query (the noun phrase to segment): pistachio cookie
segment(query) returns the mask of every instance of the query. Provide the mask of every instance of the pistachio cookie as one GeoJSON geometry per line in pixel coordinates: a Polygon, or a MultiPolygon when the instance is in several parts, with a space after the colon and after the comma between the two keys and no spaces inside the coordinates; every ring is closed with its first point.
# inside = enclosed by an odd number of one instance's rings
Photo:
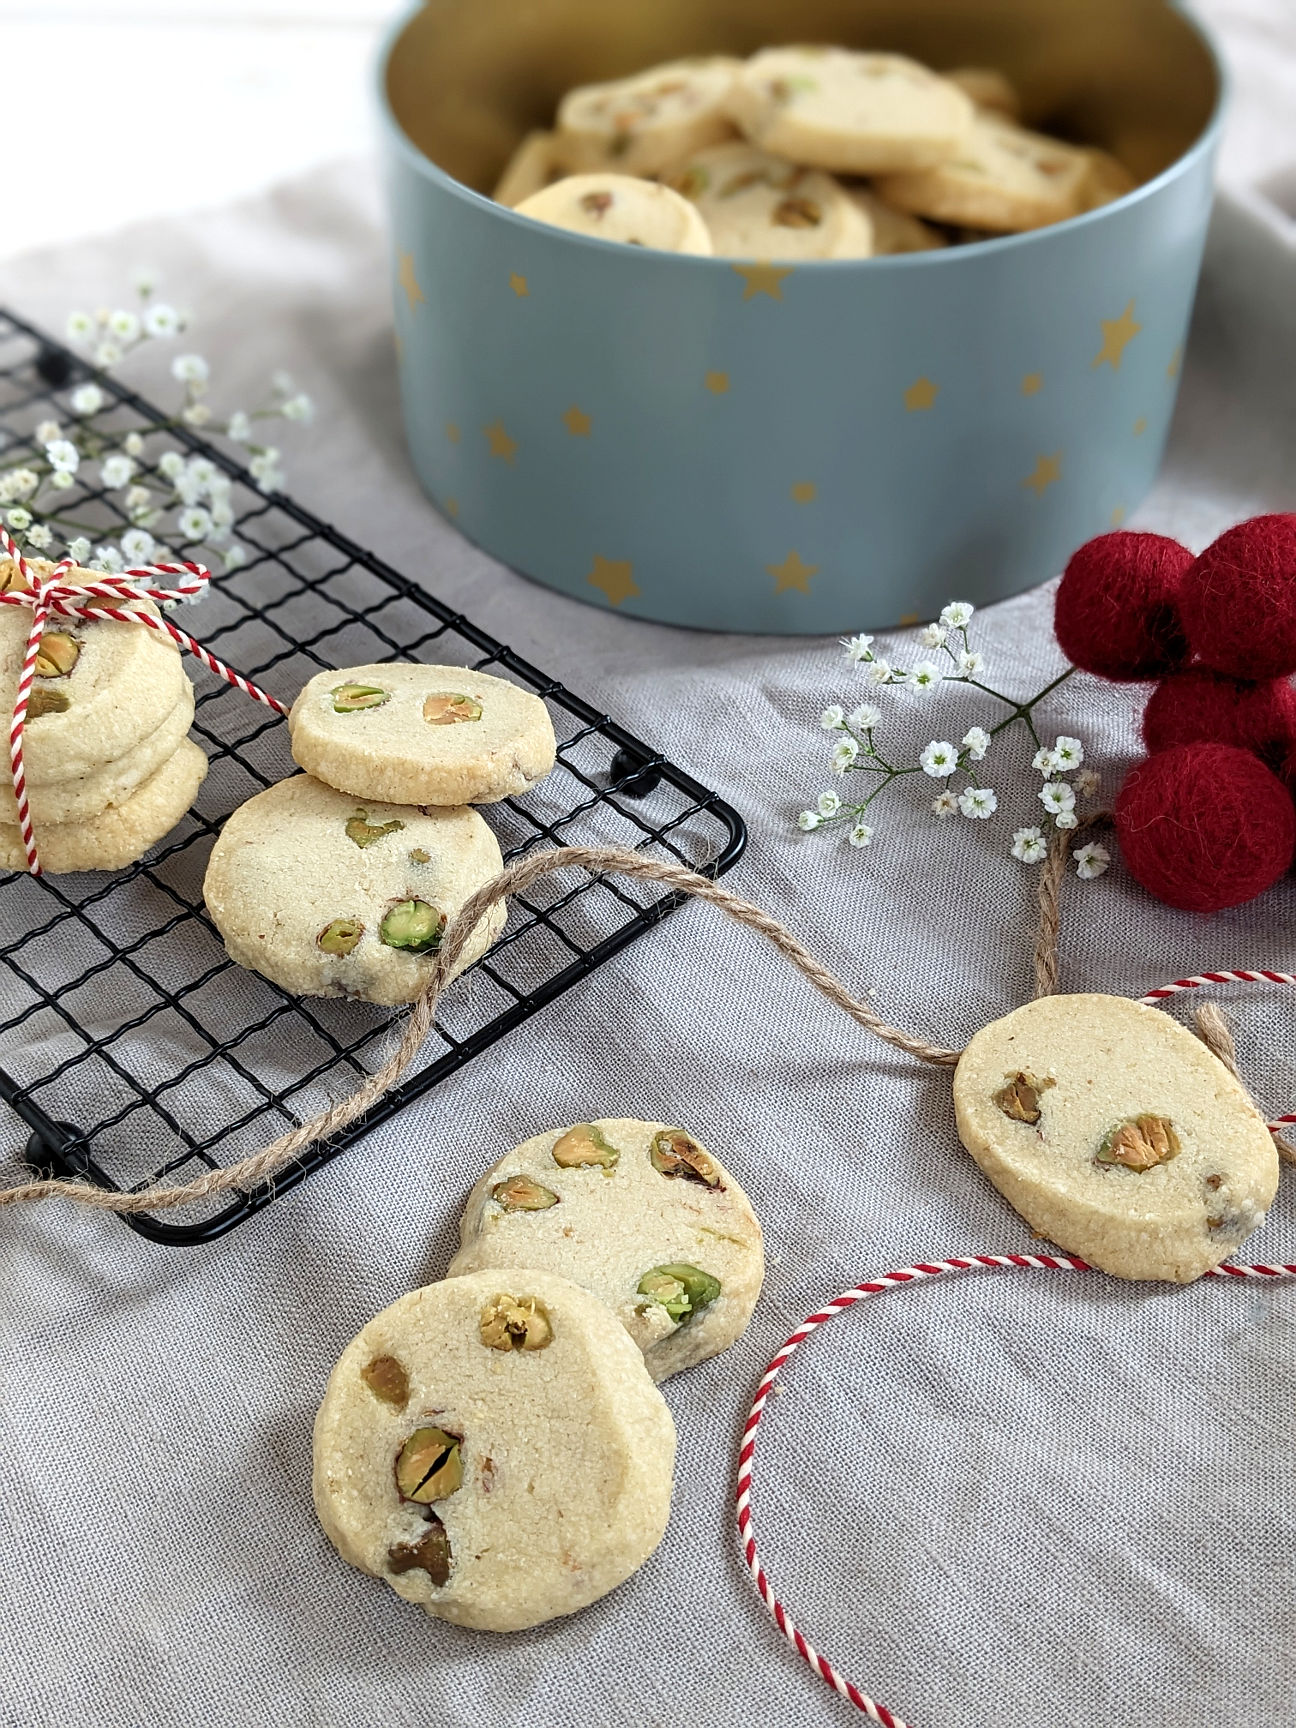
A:
{"type": "Polygon", "coordinates": [[[1035,1230],[1116,1277],[1190,1282],[1229,1256],[1263,1220],[1277,1190],[1278,1160],[1270,1132],[1242,1086],[1204,1044],[1162,1010],[1097,994],[1045,997],[978,1031],[961,1057],[953,1081],[959,1138],[990,1181],[1035,1230]]]}
{"type": "Polygon", "coordinates": [[[944,72],[943,76],[964,91],[971,99],[977,108],[995,113],[1008,120],[1015,122],[1020,119],[1021,103],[1015,87],[1005,74],[994,68],[964,67],[944,72]]]}
{"type": "Polygon", "coordinates": [[[761,1228],[747,1197],[729,1172],[682,1128],[628,1119],[603,1119],[531,1138],[496,1163],[472,1188],[460,1223],[461,1247],[448,1269],[452,1277],[494,1266],[502,1276],[512,1264],[543,1266],[585,1286],[610,1307],[641,1351],[653,1380],[660,1381],[725,1349],[745,1331],[763,1283],[764,1262],[761,1228]]]}
{"type": "Polygon", "coordinates": [[[740,140],[719,144],[693,154],[665,175],[664,182],[692,203],[706,224],[714,254],[724,257],[797,260],[868,257],[873,251],[872,220],[832,176],[796,165],[740,140]]]}
{"type": "MultiPolygon", "coordinates": [[[[48,874],[121,869],[136,861],[175,827],[192,803],[206,775],[209,763],[203,749],[183,739],[175,753],[123,802],[81,822],[35,826],[35,835],[42,868],[48,874]]],[[[0,827],[0,868],[18,871],[27,868],[19,827],[3,823],[0,827]]]]}
{"type": "Polygon", "coordinates": [[[517,213],[571,232],[606,241],[682,254],[711,255],[712,243],[706,225],[691,204],[667,186],[617,173],[603,172],[570,175],[518,204],[517,213]]]}
{"type": "Polygon", "coordinates": [[[957,154],[977,112],[965,92],[919,63],[901,56],[823,47],[784,47],[763,50],[745,64],[733,87],[728,109],[744,133],[759,146],[798,163],[845,173],[869,174],[931,167],[957,154]]]}
{"type": "Polygon", "coordinates": [[[868,219],[872,230],[874,256],[896,255],[942,248],[949,243],[942,234],[918,218],[891,206],[866,187],[856,185],[848,188],[849,195],[868,219]]]}
{"type": "Polygon", "coordinates": [[[927,170],[886,175],[878,180],[877,192],[897,207],[931,219],[999,232],[1026,231],[1068,219],[1083,211],[1094,171],[1087,151],[1013,125],[992,114],[980,113],[955,157],[927,170]]]}
{"type": "Polygon", "coordinates": [[[407,664],[370,664],[316,675],[301,691],[288,717],[293,755],[299,765],[324,783],[360,797],[410,804],[448,806],[494,802],[526,791],[553,770],[556,746],[552,723],[542,700],[505,680],[462,667],[407,664]]]}
{"type": "MultiPolygon", "coordinates": [[[[302,774],[273,786],[246,802],[229,817],[212,851],[204,883],[204,900],[232,959],[296,995],[343,996],[385,1005],[408,1003],[419,997],[428,980],[428,958],[438,951],[447,924],[472,894],[502,871],[499,843],[473,809],[424,809],[355,799],[302,774]]],[[[506,914],[502,904],[481,921],[455,971],[456,975],[483,954],[502,928],[506,914]]]]}
{"type": "Polygon", "coordinates": [[[673,1421],[637,1350],[607,1308],[579,1286],[545,1271],[511,1268],[447,1280],[412,1292],[371,1320],[347,1348],[331,1374],[315,1425],[313,1489],[319,1522],[343,1559],[378,1578],[435,1617],[489,1632],[522,1630],[583,1608],[626,1580],[656,1550],[669,1516],[675,1446],[673,1421]]]}
{"type": "Polygon", "coordinates": [[[552,132],[537,130],[527,134],[509,161],[493,193],[494,202],[513,208],[563,176],[564,170],[557,161],[552,132]]]}
{"type": "Polygon", "coordinates": [[[556,150],[570,173],[608,169],[624,175],[652,176],[679,157],[734,135],[725,107],[742,63],[724,56],[667,63],[618,81],[572,89],[558,108],[556,150]]]}

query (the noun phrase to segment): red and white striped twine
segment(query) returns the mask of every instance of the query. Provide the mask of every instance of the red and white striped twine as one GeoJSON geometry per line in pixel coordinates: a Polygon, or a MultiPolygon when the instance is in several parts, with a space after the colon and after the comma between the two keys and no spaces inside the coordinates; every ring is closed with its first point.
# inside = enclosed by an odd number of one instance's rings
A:
{"type": "Polygon", "coordinates": [[[35,667],[44,630],[51,615],[91,621],[105,619],[142,626],[167,635],[211,670],[248,696],[284,716],[286,707],[217,658],[162,614],[122,609],[129,603],[145,597],[159,606],[192,598],[204,592],[211,577],[207,567],[191,562],[136,567],[93,581],[66,582],[62,579],[77,565],[66,558],[37,580],[8,531],[0,524],[0,556],[13,560],[25,586],[0,593],[0,603],[30,608],[32,620],[16,690],[10,730],[10,763],[20,832],[30,874],[42,874],[33,829],[24,763],[24,732],[35,667]],[[84,604],[87,597],[123,602],[123,607],[84,604]],[[173,587],[153,585],[156,578],[181,577],[173,587]]]}
{"type": "MultiPolygon", "coordinates": [[[[1239,969],[1204,973],[1177,980],[1149,992],[1139,1000],[1143,1005],[1156,1006],[1177,994],[1199,989],[1209,984],[1242,983],[1268,983],[1291,986],[1296,984],[1296,975],[1266,969],[1250,970],[1239,969]]],[[[1271,1119],[1268,1124],[1271,1132],[1277,1133],[1286,1125],[1296,1123],[1296,1112],[1290,1112],[1271,1119]]]]}

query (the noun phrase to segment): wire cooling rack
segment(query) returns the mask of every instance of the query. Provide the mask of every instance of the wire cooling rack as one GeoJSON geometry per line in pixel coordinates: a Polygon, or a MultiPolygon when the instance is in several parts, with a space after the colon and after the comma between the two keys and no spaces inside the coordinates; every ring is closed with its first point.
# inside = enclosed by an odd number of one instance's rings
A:
{"type": "MultiPolygon", "coordinates": [[[[209,850],[226,816],[248,797],[294,771],[283,723],[187,658],[198,695],[195,732],[212,765],[192,811],[139,865],[115,874],[0,878],[0,1094],[28,1127],[27,1160],[38,1169],[131,1191],[231,1164],[349,1091],[382,1060],[396,1037],[392,1014],[352,1001],[293,997],[231,962],[203,909],[201,887],[209,850]]],[[[546,699],[559,737],[558,767],[538,789],[487,810],[507,861],[540,846],[580,844],[636,846],[717,875],[738,860],[747,837],[740,815],[680,768],[287,497],[262,494],[242,466],[21,319],[0,309],[0,465],[12,467],[33,451],[36,424],[68,417],[66,392],[92,377],[108,398],[94,425],[146,437],[141,479],[168,491],[154,464],[166,447],[203,455],[229,475],[244,566],[215,580],[208,596],[183,622],[219,656],[286,702],[320,668],[401,658],[470,665],[505,675],[546,699]]],[[[503,938],[447,995],[417,1069],[358,1122],[263,1186],[172,1213],[130,1215],[124,1220],[145,1238],[180,1246],[210,1241],[235,1227],[528,1018],[674,909],[680,898],[646,886],[585,877],[564,889],[549,878],[512,902],[503,938]]],[[[129,524],[114,499],[89,483],[65,497],[67,513],[111,539],[129,524]]]]}

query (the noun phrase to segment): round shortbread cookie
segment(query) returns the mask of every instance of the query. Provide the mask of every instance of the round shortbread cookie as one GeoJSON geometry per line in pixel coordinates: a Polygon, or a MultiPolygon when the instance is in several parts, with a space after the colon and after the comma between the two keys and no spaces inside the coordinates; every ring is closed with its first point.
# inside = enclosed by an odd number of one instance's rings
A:
{"type": "Polygon", "coordinates": [[[509,161],[492,195],[495,202],[510,207],[514,207],[562,177],[565,171],[558,162],[555,151],[553,132],[537,130],[527,134],[509,161]]]}
{"type": "Polygon", "coordinates": [[[734,135],[725,107],[742,62],[724,56],[667,63],[621,80],[573,89],[564,97],[558,109],[555,149],[569,172],[609,170],[628,175],[653,176],[674,159],[734,135]]]}
{"type": "Polygon", "coordinates": [[[872,226],[867,214],[832,176],[794,164],[738,139],[694,153],[663,176],[665,183],[693,203],[708,229],[714,254],[723,257],[806,260],[870,256],[873,250],[872,226]]]}
{"type": "Polygon", "coordinates": [[[403,663],[366,665],[319,673],[302,688],[288,718],[293,756],[302,768],[327,784],[357,796],[398,803],[449,806],[495,802],[525,792],[553,770],[556,747],[553,725],[543,701],[509,681],[463,667],[403,663]]]}
{"type": "MultiPolygon", "coordinates": [[[[500,873],[503,861],[494,835],[474,809],[426,809],[355,799],[302,774],[279,783],[247,801],[229,817],[211,853],[204,883],[204,900],[232,959],[296,995],[343,996],[389,1006],[412,1002],[422,993],[447,924],[473,893],[500,873]]],[[[487,950],[504,924],[506,913],[502,904],[481,921],[455,970],[455,976],[487,950]]]]}
{"type": "Polygon", "coordinates": [[[460,1222],[461,1246],[448,1271],[453,1276],[495,1267],[502,1277],[511,1264],[539,1265],[583,1285],[609,1305],[643,1354],[650,1373],[656,1382],[723,1351],[745,1331],[763,1282],[764,1260],[761,1228],[747,1197],[729,1172],[686,1132],[668,1125],[629,1119],[604,1119],[533,1137],[502,1158],[474,1184],[460,1222]]]}
{"type": "Polygon", "coordinates": [[[942,73],[943,77],[963,90],[971,99],[977,108],[996,113],[1013,122],[1020,118],[1021,106],[1017,90],[1005,74],[994,68],[964,67],[942,73]]]}
{"type": "MultiPolygon", "coordinates": [[[[28,799],[33,821],[38,825],[83,822],[125,802],[159,768],[174,757],[193,723],[195,708],[193,685],[184,677],[180,697],[170,715],[125,757],[78,779],[28,784],[28,799]]],[[[17,824],[17,807],[8,775],[0,774],[0,823],[17,824]]]]}
{"type": "Polygon", "coordinates": [[[763,50],[748,61],[735,82],[728,109],[745,134],[760,146],[799,163],[845,173],[868,174],[929,167],[957,154],[977,112],[967,94],[919,63],[898,55],[861,53],[838,48],[786,47],[763,50]]]}
{"type": "Polygon", "coordinates": [[[961,1057],[954,1078],[954,1103],[961,1142],[995,1187],[1035,1230],[1103,1270],[1120,1277],[1190,1282],[1227,1257],[1263,1220],[1276,1192],[1279,1160],[1264,1121],[1245,1091],[1205,1045],[1163,1011],[1112,996],[1087,995],[1046,996],[978,1031],[961,1057]]]}
{"type": "Polygon", "coordinates": [[[669,1516],[675,1449],[673,1420],[633,1344],[607,1307],[573,1283],[538,1269],[512,1269],[451,1279],[411,1292],[370,1321],[343,1353],[332,1373],[315,1423],[313,1489],[320,1525],[341,1556],[436,1617],[481,1630],[518,1631],[584,1608],[632,1576],[659,1544],[669,1516]]]}
{"type": "Polygon", "coordinates": [[[1087,210],[1095,209],[1112,202],[1134,190],[1138,183],[1133,174],[1114,156],[1098,148],[1085,148],[1082,153],[1087,160],[1088,170],[1082,194],[1083,207],[1087,210]]]}
{"type": "MultiPolygon", "coordinates": [[[[170,832],[189,808],[208,771],[208,760],[202,748],[184,739],[171,758],[146,779],[126,801],[82,822],[35,826],[35,837],[42,869],[48,874],[120,870],[135,862],[170,832]]],[[[18,827],[5,824],[0,825],[0,869],[25,870],[26,858],[18,827]]]]}
{"type": "Polygon", "coordinates": [[[691,204],[667,186],[613,172],[589,173],[565,177],[517,206],[517,213],[571,232],[611,242],[688,255],[712,255],[712,244],[706,225],[691,204]]]}
{"type": "Polygon", "coordinates": [[[848,188],[849,195],[867,217],[871,225],[874,255],[881,256],[902,254],[942,248],[948,245],[947,238],[917,217],[892,207],[867,187],[855,186],[848,188]]]}
{"type": "Polygon", "coordinates": [[[891,174],[878,179],[877,193],[898,207],[932,219],[999,232],[1021,232],[1065,220],[1082,212],[1093,172],[1087,151],[1012,125],[992,115],[980,114],[955,158],[925,171],[891,174]]]}
{"type": "MultiPolygon", "coordinates": [[[[30,699],[24,737],[25,769],[30,786],[79,779],[127,756],[169,718],[181,697],[185,677],[178,648],[169,637],[147,626],[104,620],[88,621],[51,617],[43,635],[44,648],[30,699]]],[[[32,617],[25,606],[0,606],[0,710],[11,713],[32,617]]],[[[118,602],[117,610],[158,613],[151,601],[118,602]]],[[[101,580],[101,573],[75,568],[64,579],[70,582],[101,580]]],[[[0,564],[0,590],[17,570],[8,560],[0,564]]],[[[54,568],[47,560],[35,560],[30,567],[39,578],[54,568]]]]}

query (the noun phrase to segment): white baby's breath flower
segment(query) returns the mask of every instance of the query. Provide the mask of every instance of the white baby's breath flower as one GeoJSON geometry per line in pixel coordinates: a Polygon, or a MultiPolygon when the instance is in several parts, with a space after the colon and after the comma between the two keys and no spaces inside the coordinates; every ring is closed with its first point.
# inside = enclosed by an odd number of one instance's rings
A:
{"type": "Polygon", "coordinates": [[[156,272],[150,267],[144,266],[138,266],[132,273],[132,285],[141,298],[147,298],[155,291],[157,284],[156,272]]]}
{"type": "Polygon", "coordinates": [[[1091,842],[1074,851],[1072,855],[1077,865],[1077,873],[1083,880],[1092,880],[1104,873],[1107,869],[1111,860],[1110,852],[1100,844],[1091,842]]]}
{"type": "Polygon", "coordinates": [[[90,567],[111,574],[119,574],[125,565],[120,550],[110,542],[97,547],[90,567]]]}
{"type": "Polygon", "coordinates": [[[835,815],[841,808],[842,800],[835,792],[825,791],[818,796],[817,803],[818,811],[821,817],[828,818],[835,815]]]}
{"type": "Polygon", "coordinates": [[[30,511],[21,504],[8,509],[6,521],[9,527],[18,532],[23,532],[29,528],[33,519],[30,511]]]}
{"type": "Polygon", "coordinates": [[[101,387],[93,383],[84,383],[74,390],[70,398],[70,406],[76,414],[83,417],[95,414],[103,407],[106,399],[101,387]]]}
{"type": "Polygon", "coordinates": [[[852,847],[861,848],[866,847],[870,844],[874,834],[874,829],[868,824],[862,820],[855,823],[849,834],[849,842],[852,847]]]}
{"type": "Polygon", "coordinates": [[[122,350],[116,341],[107,339],[100,342],[95,348],[94,357],[95,364],[102,369],[107,369],[119,363],[122,358],[122,350]]]}
{"type": "Polygon", "coordinates": [[[850,723],[855,730],[867,732],[872,730],[880,724],[881,714],[880,710],[872,704],[865,703],[857,706],[849,716],[850,723]]]}
{"type": "Polygon", "coordinates": [[[155,339],[168,338],[178,334],[182,327],[180,316],[172,306],[162,301],[146,309],[143,318],[143,327],[146,334],[155,339]]]}
{"type": "Polygon", "coordinates": [[[1040,828],[1036,826],[1019,828],[1014,834],[1011,850],[1012,856],[1027,864],[1035,864],[1041,862],[1047,856],[1048,844],[1040,828]]]}
{"type": "Polygon", "coordinates": [[[927,775],[937,778],[946,778],[957,770],[959,763],[959,753],[951,743],[943,741],[932,741],[922,751],[919,759],[921,767],[927,775]]]}
{"type": "Polygon", "coordinates": [[[155,552],[155,542],[152,535],[140,527],[132,527],[124,532],[121,537],[121,549],[127,561],[133,565],[143,565],[151,562],[155,552]]]}
{"type": "Polygon", "coordinates": [[[244,410],[238,410],[231,414],[227,426],[227,435],[233,442],[244,443],[250,442],[254,434],[253,426],[250,418],[244,410]]]}
{"type": "Polygon", "coordinates": [[[132,343],[138,338],[140,331],[140,319],[135,312],[125,309],[118,309],[111,313],[108,322],[108,328],[112,335],[123,342],[132,343]]]}
{"type": "Polygon", "coordinates": [[[882,686],[891,682],[893,675],[893,670],[890,663],[886,659],[879,657],[871,657],[867,666],[867,676],[874,685],[882,686]]]}
{"type": "Polygon", "coordinates": [[[212,482],[217,473],[215,466],[207,457],[196,457],[189,460],[186,470],[188,474],[198,486],[204,495],[210,492],[212,482]]]}
{"type": "Polygon", "coordinates": [[[53,468],[46,478],[46,484],[55,491],[65,491],[73,489],[76,483],[75,476],[71,469],[61,468],[53,468]]]}
{"type": "Polygon", "coordinates": [[[840,705],[834,704],[826,708],[822,713],[820,719],[821,728],[825,730],[836,730],[841,728],[844,722],[844,710],[840,705]]]}
{"type": "Polygon", "coordinates": [[[282,396],[289,396],[295,392],[295,382],[293,377],[287,370],[279,369],[272,374],[272,386],[276,394],[282,396]]]}
{"type": "Polygon", "coordinates": [[[79,467],[80,455],[75,445],[67,439],[54,439],[45,446],[45,453],[52,467],[65,470],[70,473],[75,473],[79,467]]]}
{"type": "Polygon", "coordinates": [[[124,501],[126,509],[133,515],[149,508],[152,496],[148,488],[142,485],[137,484],[131,486],[127,492],[124,501]]]}
{"type": "Polygon", "coordinates": [[[177,519],[179,532],[186,540],[199,541],[205,538],[211,527],[211,519],[207,510],[199,506],[191,506],[181,511],[177,519]]]}
{"type": "Polygon", "coordinates": [[[30,497],[39,487],[39,476],[33,469],[20,467],[0,475],[0,503],[18,502],[30,497]]]}
{"type": "Polygon", "coordinates": [[[974,609],[970,604],[962,602],[951,602],[944,607],[940,614],[940,623],[950,629],[965,629],[974,614],[974,609]]]}
{"type": "Polygon", "coordinates": [[[191,353],[176,356],[171,365],[172,376],[178,381],[188,384],[205,384],[210,377],[210,367],[205,358],[197,354],[191,353]]]}
{"type": "Polygon", "coordinates": [[[281,409],[283,417],[292,422],[309,423],[313,417],[314,405],[311,398],[304,393],[299,393],[284,402],[281,409]]]}
{"type": "Polygon", "coordinates": [[[997,810],[997,795],[992,789],[977,787],[965,789],[959,796],[959,807],[964,816],[970,819],[987,819],[997,810]]]}
{"type": "Polygon", "coordinates": [[[29,546],[39,551],[43,551],[50,547],[53,539],[52,529],[45,523],[33,523],[27,532],[26,539],[29,546]]]}
{"type": "Polygon", "coordinates": [[[1070,772],[1080,767],[1084,759],[1084,749],[1080,740],[1067,736],[1058,736],[1053,747],[1054,760],[1057,768],[1063,772],[1070,772]]]}
{"type": "Polygon", "coordinates": [[[929,661],[921,661],[908,674],[906,678],[907,685],[916,695],[925,697],[938,687],[942,679],[942,673],[934,663],[929,661]]]}
{"type": "Polygon", "coordinates": [[[211,505],[210,512],[213,528],[225,530],[233,526],[234,512],[228,501],[222,498],[211,505]]]}
{"type": "Polygon", "coordinates": [[[224,553],[223,560],[223,566],[226,572],[233,571],[246,563],[247,555],[245,548],[237,543],[228,547],[224,553]]]}
{"type": "Polygon", "coordinates": [[[199,402],[191,402],[182,411],[181,418],[189,425],[199,427],[208,423],[212,416],[212,411],[206,404],[199,402]]]}
{"type": "Polygon", "coordinates": [[[797,819],[797,824],[800,829],[805,832],[813,831],[820,826],[822,819],[816,811],[808,809],[801,811],[797,819]]]}
{"type": "Polygon", "coordinates": [[[77,564],[83,565],[92,552],[92,546],[90,540],[84,536],[78,536],[69,543],[67,548],[68,554],[77,564]]]}
{"type": "Polygon", "coordinates": [[[262,493],[281,489],[283,476],[278,466],[279,453],[276,449],[270,448],[251,457],[248,466],[262,493]]]}
{"type": "Polygon", "coordinates": [[[855,741],[848,737],[839,741],[832,753],[832,764],[836,772],[840,775],[845,773],[855,761],[859,753],[859,747],[855,741]]]}
{"type": "Polygon", "coordinates": [[[130,432],[123,441],[123,449],[125,453],[133,458],[139,458],[144,452],[144,439],[138,432],[130,432]]]}
{"type": "Polygon", "coordinates": [[[58,422],[54,420],[44,420],[36,426],[34,436],[37,443],[43,445],[60,439],[61,431],[58,422]]]}
{"type": "Polygon", "coordinates": [[[135,471],[135,464],[130,457],[120,452],[116,452],[105,458],[100,469],[101,484],[108,489],[117,489],[128,485],[135,471]]]}
{"type": "Polygon", "coordinates": [[[871,659],[871,650],[874,636],[862,633],[842,638],[841,645],[848,660],[858,663],[871,659]]]}
{"type": "Polygon", "coordinates": [[[972,760],[977,761],[983,760],[992,742],[991,735],[981,726],[973,726],[965,735],[962,742],[972,760]]]}
{"type": "Polygon", "coordinates": [[[1052,773],[1057,766],[1056,759],[1052,750],[1046,747],[1041,747],[1035,754],[1032,760],[1032,767],[1046,777],[1052,773]]]}
{"type": "Polygon", "coordinates": [[[1078,819],[1074,811],[1064,811],[1055,817],[1055,826],[1060,829],[1071,829],[1078,826],[1078,819]]]}
{"type": "Polygon", "coordinates": [[[1079,794],[1086,797],[1091,797],[1099,790],[1101,783],[1101,776],[1091,768],[1087,767],[1081,769],[1075,780],[1075,786],[1079,794]]]}
{"type": "Polygon", "coordinates": [[[95,321],[91,315],[83,311],[74,311],[68,315],[65,329],[69,340],[76,342],[86,341],[95,329],[95,321]]]}
{"type": "Polygon", "coordinates": [[[1046,782],[1038,794],[1040,800],[1048,813],[1055,816],[1070,812],[1074,809],[1075,793],[1071,786],[1064,782],[1046,782]]]}
{"type": "Polygon", "coordinates": [[[960,672],[969,677],[983,670],[985,663],[984,657],[979,651],[961,650],[956,658],[960,672]]]}
{"type": "Polygon", "coordinates": [[[939,819],[944,820],[958,811],[958,796],[950,789],[946,787],[933,802],[932,809],[939,819]]]}
{"type": "Polygon", "coordinates": [[[162,454],[157,463],[158,470],[167,478],[175,481],[185,470],[185,460],[182,454],[176,450],[168,450],[162,454]]]}
{"type": "Polygon", "coordinates": [[[924,646],[934,649],[942,647],[946,641],[948,633],[947,629],[937,622],[925,626],[920,633],[920,639],[924,646]]]}

